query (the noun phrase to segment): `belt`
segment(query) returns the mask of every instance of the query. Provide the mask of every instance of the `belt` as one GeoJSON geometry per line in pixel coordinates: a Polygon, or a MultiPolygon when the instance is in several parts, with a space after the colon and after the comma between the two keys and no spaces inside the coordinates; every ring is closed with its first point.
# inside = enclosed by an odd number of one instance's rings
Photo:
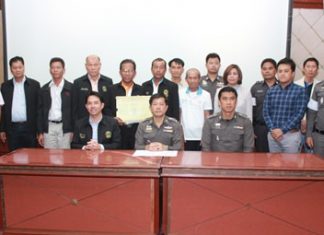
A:
{"type": "Polygon", "coordinates": [[[49,122],[53,123],[58,124],[62,123],[62,120],[58,121],[53,120],[49,120],[49,122]]]}
{"type": "Polygon", "coordinates": [[[24,121],[20,122],[12,122],[12,125],[23,125],[27,124],[27,121],[24,121]]]}
{"type": "Polygon", "coordinates": [[[314,127],[314,131],[320,134],[324,135],[324,131],[319,130],[315,128],[314,127]]]}

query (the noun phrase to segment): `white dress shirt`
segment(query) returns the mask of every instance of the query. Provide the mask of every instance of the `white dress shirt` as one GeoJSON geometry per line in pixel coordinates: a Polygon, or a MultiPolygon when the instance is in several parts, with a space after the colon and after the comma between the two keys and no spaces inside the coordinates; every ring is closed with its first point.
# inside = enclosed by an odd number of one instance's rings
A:
{"type": "Polygon", "coordinates": [[[51,107],[49,111],[49,114],[48,119],[51,121],[61,121],[62,119],[62,104],[61,93],[63,89],[64,83],[64,79],[62,79],[58,86],[52,81],[51,81],[49,85],[51,97],[51,107]]]}
{"type": "Polygon", "coordinates": [[[16,82],[15,78],[13,78],[14,89],[13,93],[12,108],[12,122],[23,122],[27,121],[26,101],[26,99],[24,87],[24,83],[26,82],[26,79],[25,76],[21,82],[16,82]]]}

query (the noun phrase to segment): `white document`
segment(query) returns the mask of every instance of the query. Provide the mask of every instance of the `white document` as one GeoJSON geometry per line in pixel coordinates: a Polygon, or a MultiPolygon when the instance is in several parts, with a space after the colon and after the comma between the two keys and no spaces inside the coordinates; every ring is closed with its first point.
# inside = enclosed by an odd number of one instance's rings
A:
{"type": "Polygon", "coordinates": [[[133,154],[134,157],[176,157],[178,152],[179,151],[156,151],[140,150],[136,150],[133,154]]]}

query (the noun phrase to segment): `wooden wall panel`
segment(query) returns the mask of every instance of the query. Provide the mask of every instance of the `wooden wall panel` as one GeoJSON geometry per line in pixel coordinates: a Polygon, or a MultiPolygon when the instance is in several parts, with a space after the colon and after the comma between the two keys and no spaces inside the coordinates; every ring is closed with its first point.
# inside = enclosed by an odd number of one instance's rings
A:
{"type": "Polygon", "coordinates": [[[324,8],[323,4],[324,6],[324,1],[322,0],[294,0],[293,5],[294,8],[300,8],[317,9],[322,9],[324,8]]]}

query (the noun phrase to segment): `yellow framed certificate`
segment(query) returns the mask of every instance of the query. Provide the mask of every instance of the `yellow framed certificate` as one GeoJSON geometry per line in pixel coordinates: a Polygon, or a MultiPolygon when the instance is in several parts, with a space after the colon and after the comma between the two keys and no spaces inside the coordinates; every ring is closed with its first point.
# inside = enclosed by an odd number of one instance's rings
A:
{"type": "Polygon", "coordinates": [[[116,99],[117,117],[121,118],[126,124],[137,123],[142,121],[147,118],[152,116],[151,111],[150,113],[149,102],[150,96],[117,96],[116,99]]]}

